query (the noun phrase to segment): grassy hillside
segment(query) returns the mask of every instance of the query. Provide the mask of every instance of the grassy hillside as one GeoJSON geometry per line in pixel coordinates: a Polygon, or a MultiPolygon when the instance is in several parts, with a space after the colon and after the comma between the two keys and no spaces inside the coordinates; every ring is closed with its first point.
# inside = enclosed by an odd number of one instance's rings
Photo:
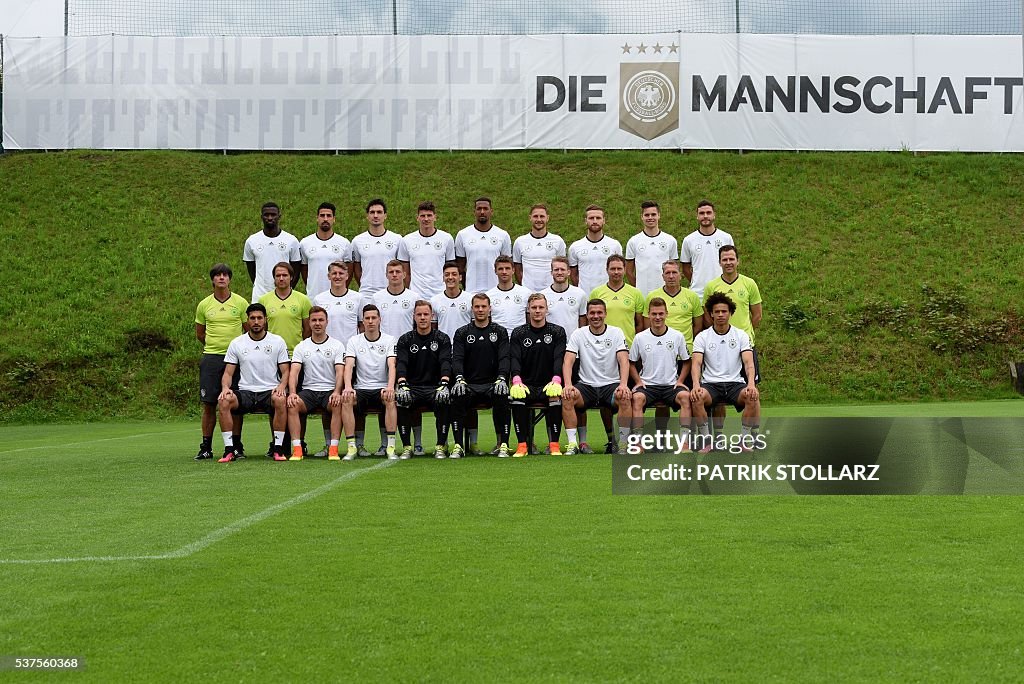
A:
{"type": "Polygon", "coordinates": [[[1023,291],[1024,158],[1018,155],[776,154],[634,152],[303,155],[77,152],[0,155],[0,270],[10,282],[0,300],[0,386],[0,422],[185,414],[196,412],[196,365],[201,350],[193,335],[194,305],[209,292],[208,267],[225,260],[236,269],[235,289],[247,296],[251,290],[240,255],[245,237],[259,229],[259,204],[272,199],[283,206],[282,227],[301,238],[313,231],[316,204],[327,199],[339,206],[338,228],[350,237],[363,230],[365,200],[379,195],[389,202],[389,227],[403,234],[414,229],[415,204],[429,198],[438,204],[441,227],[452,232],[472,221],[472,199],[483,193],[494,198],[495,222],[516,235],[528,230],[527,207],[540,200],[551,206],[553,230],[570,241],[583,235],[583,206],[597,201],[609,211],[609,232],[623,241],[639,229],[639,202],[650,197],[662,203],[663,226],[681,238],[695,228],[695,202],[706,197],[716,202],[719,226],[733,234],[741,251],[741,271],[758,280],[765,300],[765,319],[759,336],[766,403],[974,399],[1012,397],[1005,362],[1024,357],[1023,291]]]}

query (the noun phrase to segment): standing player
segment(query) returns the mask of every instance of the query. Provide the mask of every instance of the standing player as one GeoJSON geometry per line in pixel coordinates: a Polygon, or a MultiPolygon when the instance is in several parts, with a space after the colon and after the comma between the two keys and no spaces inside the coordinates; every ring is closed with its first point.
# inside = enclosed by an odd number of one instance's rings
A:
{"type": "Polygon", "coordinates": [[[414,328],[401,336],[396,343],[396,368],[397,382],[395,396],[398,407],[398,425],[404,448],[399,458],[408,459],[414,454],[411,436],[414,409],[423,407],[433,410],[435,415],[436,443],[434,452],[435,458],[445,459],[449,424],[449,384],[452,371],[451,358],[452,352],[450,339],[445,333],[432,329],[433,312],[430,303],[419,299],[414,306],[414,328]]]}
{"type": "Polygon", "coordinates": [[[398,234],[386,229],[387,210],[384,201],[380,199],[371,199],[367,205],[366,214],[368,229],[355,237],[352,241],[352,257],[354,277],[359,283],[359,290],[363,297],[364,303],[370,303],[373,294],[387,285],[386,266],[389,261],[396,259],[401,238],[398,234]]]}
{"type": "Polygon", "coordinates": [[[663,286],[651,292],[645,301],[645,317],[649,317],[648,309],[651,301],[656,297],[665,300],[667,308],[667,325],[683,334],[687,343],[687,351],[692,353],[693,338],[703,328],[703,311],[699,297],[688,288],[683,288],[680,281],[681,267],[679,260],[667,260],[661,266],[663,286]]]}
{"type": "MultiPolygon", "coordinates": [[[[691,401],[699,435],[709,436],[707,408],[721,402],[731,403],[742,415],[742,435],[748,436],[759,427],[759,392],[756,385],[753,353],[749,338],[744,331],[730,323],[730,317],[737,307],[725,293],[715,292],[706,296],[705,307],[712,320],[712,326],[699,333],[695,339],[692,361],[692,384],[691,401]]],[[[714,439],[708,439],[699,451],[706,453],[712,450],[714,439]]],[[[743,451],[752,451],[751,447],[743,445],[743,451]]]]}
{"type": "Polygon", "coordinates": [[[350,265],[352,249],[350,241],[334,231],[336,208],[332,203],[324,202],[319,205],[317,212],[317,228],[316,232],[300,240],[301,276],[306,285],[306,294],[311,301],[315,301],[317,296],[331,287],[328,272],[329,265],[334,262],[341,262],[350,265]]]}
{"type": "Polygon", "coordinates": [[[358,332],[358,324],[361,317],[362,293],[348,288],[349,274],[349,266],[342,261],[335,261],[328,266],[327,273],[330,284],[330,288],[316,296],[312,301],[313,305],[323,307],[328,313],[328,322],[327,333],[333,338],[345,343],[358,332]]]}
{"type": "Polygon", "coordinates": [[[588,294],[596,287],[605,282],[607,258],[614,254],[623,255],[622,247],[619,241],[604,234],[605,212],[600,206],[592,204],[585,209],[585,219],[587,232],[584,237],[572,243],[568,251],[569,264],[571,269],[571,282],[588,294]]]}
{"type": "Polygon", "coordinates": [[[734,245],[732,236],[716,227],[714,206],[710,201],[702,200],[697,207],[698,229],[684,238],[682,245],[681,258],[684,277],[689,284],[689,288],[700,297],[704,297],[704,290],[707,283],[722,274],[719,262],[719,250],[725,245],[734,245]]]}
{"type": "Polygon", "coordinates": [[[433,297],[444,289],[443,274],[443,267],[446,262],[455,259],[455,240],[447,233],[436,228],[436,214],[435,205],[430,201],[419,203],[417,215],[418,230],[403,237],[399,245],[397,258],[402,261],[405,268],[406,280],[412,290],[427,298],[433,297]]]}
{"type": "Polygon", "coordinates": [[[593,289],[590,294],[590,299],[600,299],[605,303],[608,323],[621,329],[625,336],[627,347],[632,344],[633,338],[637,332],[643,329],[644,296],[639,289],[625,282],[626,261],[622,256],[613,255],[608,257],[606,266],[607,282],[593,289]]]}
{"type": "Polygon", "coordinates": [[[577,411],[585,411],[589,408],[619,408],[619,444],[610,449],[611,454],[621,452],[631,427],[631,394],[628,387],[629,367],[627,345],[622,330],[605,322],[606,310],[604,302],[599,299],[590,299],[587,308],[588,326],[577,329],[568,337],[562,375],[565,381],[562,408],[568,443],[565,455],[575,455],[579,450],[577,439],[577,411]],[[572,369],[577,356],[580,360],[579,383],[572,383],[572,369]]]}
{"type": "Polygon", "coordinates": [[[467,414],[471,406],[481,402],[489,403],[494,413],[499,443],[497,456],[509,457],[508,442],[510,434],[508,396],[509,389],[508,382],[510,363],[508,332],[490,318],[490,299],[486,294],[476,293],[472,298],[473,321],[458,330],[453,341],[452,372],[457,376],[452,386],[454,447],[452,453],[453,458],[460,457],[468,448],[464,427],[467,414]]]}
{"type": "MultiPolygon", "coordinates": [[[[734,245],[724,245],[719,252],[719,259],[722,275],[708,282],[704,292],[704,299],[713,292],[725,293],[735,305],[735,311],[730,319],[731,323],[746,332],[750,339],[751,347],[755,348],[755,331],[762,319],[762,298],[757,283],[752,279],[738,272],[739,261],[738,250],[734,245]]],[[[711,316],[709,311],[705,315],[705,323],[710,326],[711,316]]],[[[756,351],[754,355],[756,361],[756,351]]]]}
{"type": "Polygon", "coordinates": [[[475,201],[475,223],[459,231],[455,239],[455,249],[456,259],[465,275],[465,289],[472,294],[486,292],[498,284],[493,268],[495,258],[501,255],[511,256],[512,246],[509,234],[505,231],[492,223],[493,210],[490,198],[482,196],[475,201]]]}
{"type": "Polygon", "coordinates": [[[586,303],[588,299],[587,294],[580,288],[569,283],[570,271],[569,261],[567,257],[554,257],[551,262],[551,284],[541,292],[546,298],[548,307],[547,316],[547,321],[562,326],[568,337],[576,328],[586,325],[586,303]]]}
{"type": "MultiPolygon", "coordinates": [[[[364,332],[353,337],[346,346],[346,363],[342,396],[343,406],[343,424],[349,429],[355,425],[355,414],[364,415],[368,409],[383,410],[385,417],[385,455],[392,460],[399,458],[395,452],[395,433],[397,425],[396,403],[394,394],[396,366],[395,338],[380,331],[380,312],[374,304],[368,304],[363,307],[362,320],[364,332]]],[[[353,460],[358,453],[355,434],[347,432],[347,453],[343,460],[353,460]]]]}
{"type": "MultiPolygon", "coordinates": [[[[298,344],[293,351],[288,383],[289,395],[287,399],[289,432],[292,436],[292,455],[290,460],[303,460],[303,449],[301,439],[296,439],[301,433],[301,417],[309,411],[320,409],[329,417],[330,431],[328,459],[337,461],[340,457],[338,451],[342,421],[341,393],[344,381],[345,348],[342,342],[327,335],[328,314],[322,307],[313,307],[310,312],[309,321],[312,335],[298,344]],[[301,391],[298,383],[301,372],[303,377],[301,391]]],[[[352,426],[346,426],[348,433],[352,426]]]]}
{"type": "Polygon", "coordinates": [[[629,239],[625,251],[628,282],[636,286],[645,297],[652,291],[661,285],[659,271],[664,261],[679,258],[678,244],[676,238],[660,229],[660,206],[654,201],[644,201],[641,206],[642,231],[629,239]]]}
{"type": "Polygon", "coordinates": [[[543,204],[534,204],[530,210],[531,232],[518,237],[513,244],[512,251],[516,281],[532,292],[539,292],[549,284],[551,257],[566,255],[566,243],[560,236],[549,233],[547,227],[549,220],[548,208],[543,204]]]}
{"type": "Polygon", "coordinates": [[[281,214],[280,209],[276,203],[268,202],[261,207],[262,230],[249,236],[244,244],[243,257],[250,279],[253,283],[252,302],[256,302],[265,294],[274,289],[273,266],[282,261],[290,261],[295,275],[291,284],[294,288],[298,283],[297,276],[301,262],[301,256],[299,242],[294,236],[282,230],[279,225],[281,214]]]}
{"type": "Polygon", "coordinates": [[[498,284],[486,293],[490,299],[492,320],[506,329],[508,336],[517,327],[525,323],[526,315],[527,301],[531,293],[527,288],[514,282],[514,268],[512,258],[508,256],[503,255],[496,258],[494,262],[494,270],[498,280],[498,284]]]}
{"type": "Polygon", "coordinates": [[[269,331],[281,337],[287,342],[289,354],[300,341],[310,336],[309,317],[311,303],[306,295],[294,289],[291,284],[293,279],[293,267],[287,262],[280,262],[273,267],[273,275],[275,286],[274,290],[263,295],[259,302],[266,308],[268,320],[267,325],[269,331]]]}
{"type": "Polygon", "coordinates": [[[457,263],[453,261],[445,262],[443,274],[445,290],[430,299],[438,329],[453,339],[457,329],[469,323],[472,319],[472,295],[460,288],[462,276],[457,263]]]}
{"type": "Polygon", "coordinates": [[[390,336],[397,338],[413,328],[413,307],[416,301],[422,298],[418,294],[405,286],[405,269],[401,261],[394,259],[387,263],[386,269],[387,281],[387,287],[376,292],[370,301],[376,305],[380,311],[381,319],[381,330],[390,336]]]}
{"type": "MultiPolygon", "coordinates": [[[[202,405],[202,417],[201,421],[202,441],[195,460],[213,459],[212,439],[217,417],[217,405],[225,363],[224,357],[232,340],[244,332],[247,322],[246,309],[249,303],[240,295],[230,291],[232,269],[224,263],[217,263],[210,269],[210,276],[213,293],[201,301],[197,307],[195,319],[195,332],[197,340],[203,344],[203,353],[200,365],[200,398],[202,405]]],[[[239,420],[238,433],[234,437],[235,449],[241,453],[241,420],[239,420]]],[[[237,378],[233,378],[232,386],[237,388],[237,378]]]]}
{"type": "Polygon", "coordinates": [[[514,329],[510,340],[512,385],[510,389],[511,407],[518,443],[514,457],[526,456],[532,443],[533,425],[529,403],[547,399],[546,418],[549,442],[548,454],[561,455],[559,441],[561,429],[562,410],[561,405],[561,379],[566,343],[566,334],[563,326],[547,322],[547,302],[544,294],[534,293],[529,296],[528,304],[529,318],[527,323],[514,329]]]}
{"type": "Polygon", "coordinates": [[[287,460],[284,443],[287,414],[286,401],[289,358],[286,343],[281,337],[267,331],[266,309],[262,304],[254,303],[246,308],[248,331],[232,340],[225,355],[225,365],[218,402],[221,428],[225,447],[224,456],[217,462],[226,463],[244,458],[244,452],[237,451],[233,444],[233,412],[242,415],[259,410],[268,412],[272,416],[273,442],[271,456],[275,461],[287,460]],[[231,387],[236,366],[239,371],[238,393],[234,392],[231,387]]]}
{"type": "Polygon", "coordinates": [[[680,412],[681,435],[689,434],[690,418],[690,397],[686,383],[690,376],[690,357],[683,334],[667,326],[668,311],[666,301],[656,296],[649,304],[650,327],[637,334],[630,349],[629,358],[631,363],[630,376],[633,381],[632,401],[633,431],[635,435],[641,431],[645,409],[648,404],[662,403],[670,407],[676,407],[680,412]],[[682,361],[681,367],[677,362],[682,361]]]}

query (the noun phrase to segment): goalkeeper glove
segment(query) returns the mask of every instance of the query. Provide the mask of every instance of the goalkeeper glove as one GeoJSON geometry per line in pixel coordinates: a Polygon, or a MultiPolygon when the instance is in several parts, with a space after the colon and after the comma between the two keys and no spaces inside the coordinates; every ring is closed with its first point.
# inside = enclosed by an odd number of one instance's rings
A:
{"type": "Polygon", "coordinates": [[[435,392],[435,402],[438,404],[447,404],[450,399],[450,392],[447,383],[442,380],[435,392]]]}
{"type": "Polygon", "coordinates": [[[512,399],[521,400],[526,398],[530,392],[529,388],[522,383],[520,376],[514,376],[512,380],[512,385],[509,391],[509,395],[512,399]]]}
{"type": "Polygon", "coordinates": [[[468,386],[462,375],[457,375],[455,382],[450,391],[450,395],[454,397],[460,397],[465,395],[468,390],[468,386]]]}
{"type": "Polygon", "coordinates": [[[545,395],[551,398],[556,398],[562,395],[563,390],[560,376],[553,376],[552,380],[544,388],[545,395]]]}
{"type": "Polygon", "coordinates": [[[493,388],[494,394],[498,396],[508,396],[509,388],[506,378],[503,376],[499,376],[494,383],[493,388]]]}
{"type": "Polygon", "coordinates": [[[410,388],[407,382],[403,380],[398,385],[395,392],[395,399],[398,404],[406,405],[412,402],[412,396],[410,388]]]}

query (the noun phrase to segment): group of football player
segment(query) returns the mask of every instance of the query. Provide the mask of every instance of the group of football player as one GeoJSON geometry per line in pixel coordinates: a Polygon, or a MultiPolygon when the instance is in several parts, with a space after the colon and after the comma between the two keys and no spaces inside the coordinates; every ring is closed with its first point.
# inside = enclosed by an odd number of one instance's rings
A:
{"type": "Polygon", "coordinates": [[[754,280],[738,273],[739,257],[732,236],[716,227],[714,205],[702,200],[697,207],[697,228],[681,241],[662,229],[659,204],[646,200],[640,207],[641,230],[623,245],[605,232],[606,212],[595,204],[584,209],[586,234],[570,244],[548,230],[549,210],[543,203],[529,207],[530,231],[514,239],[494,223],[492,199],[481,196],[474,201],[474,222],[453,236],[437,227],[437,209],[431,201],[418,204],[416,230],[403,236],[388,230],[386,202],[375,198],[366,205],[367,229],[350,240],[335,231],[336,206],[325,202],[316,209],[316,231],[300,240],[280,228],[282,209],[272,201],[261,206],[262,229],[247,238],[242,255],[254,290],[250,301],[231,290],[233,272],[227,264],[217,264],[209,271],[213,292],[196,307],[196,336],[204,346],[200,369],[203,438],[196,460],[213,459],[213,433],[219,418],[224,445],[222,463],[246,458],[241,439],[242,415],[269,413],[273,437],[266,456],[281,461],[305,458],[305,414],[321,413],[325,447],[316,456],[345,460],[371,455],[365,444],[365,417],[377,413],[382,437],[378,455],[400,460],[427,454],[422,445],[422,413],[435,414],[434,458],[456,458],[479,452],[477,410],[491,408],[497,444],[489,453],[502,457],[534,454],[534,423],[546,419],[548,454],[593,453],[587,439],[587,409],[600,408],[609,453],[621,452],[630,434],[644,430],[644,413],[653,406],[663,429],[672,410],[678,411],[680,437],[697,451],[710,451],[728,403],[741,412],[744,435],[757,431],[760,410],[754,332],[761,320],[761,295],[754,280]],[[568,445],[560,447],[563,422],[568,445]],[[509,444],[513,424],[517,447],[509,444]]]}

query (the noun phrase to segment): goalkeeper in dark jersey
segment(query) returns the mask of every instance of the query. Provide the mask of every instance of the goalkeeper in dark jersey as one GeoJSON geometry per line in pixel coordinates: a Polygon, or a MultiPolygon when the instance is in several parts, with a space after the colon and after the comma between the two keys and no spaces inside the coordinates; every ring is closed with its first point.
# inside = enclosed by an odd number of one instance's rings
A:
{"type": "Polygon", "coordinates": [[[414,305],[413,317],[414,329],[403,334],[396,343],[396,382],[395,397],[398,408],[398,425],[404,448],[399,458],[408,460],[413,454],[411,435],[415,408],[428,407],[434,411],[437,440],[434,453],[435,458],[445,459],[449,422],[449,383],[451,375],[451,343],[447,334],[432,329],[433,312],[431,304],[424,300],[417,300],[414,305]]]}
{"type": "Polygon", "coordinates": [[[486,294],[476,293],[472,299],[473,321],[457,330],[453,341],[452,370],[456,377],[451,389],[453,408],[452,426],[455,443],[452,453],[453,457],[461,456],[467,448],[465,424],[466,416],[472,406],[483,403],[491,406],[494,413],[499,442],[498,457],[509,457],[508,441],[510,434],[508,396],[509,390],[508,380],[510,367],[508,333],[504,327],[490,320],[490,299],[486,294]]]}
{"type": "Polygon", "coordinates": [[[562,326],[547,322],[547,300],[543,294],[535,293],[529,296],[527,303],[528,323],[513,329],[510,343],[512,384],[510,388],[511,410],[519,445],[513,456],[525,456],[528,452],[533,432],[530,406],[546,399],[546,416],[550,454],[560,455],[559,441],[561,429],[561,378],[566,342],[566,333],[562,326]]]}

